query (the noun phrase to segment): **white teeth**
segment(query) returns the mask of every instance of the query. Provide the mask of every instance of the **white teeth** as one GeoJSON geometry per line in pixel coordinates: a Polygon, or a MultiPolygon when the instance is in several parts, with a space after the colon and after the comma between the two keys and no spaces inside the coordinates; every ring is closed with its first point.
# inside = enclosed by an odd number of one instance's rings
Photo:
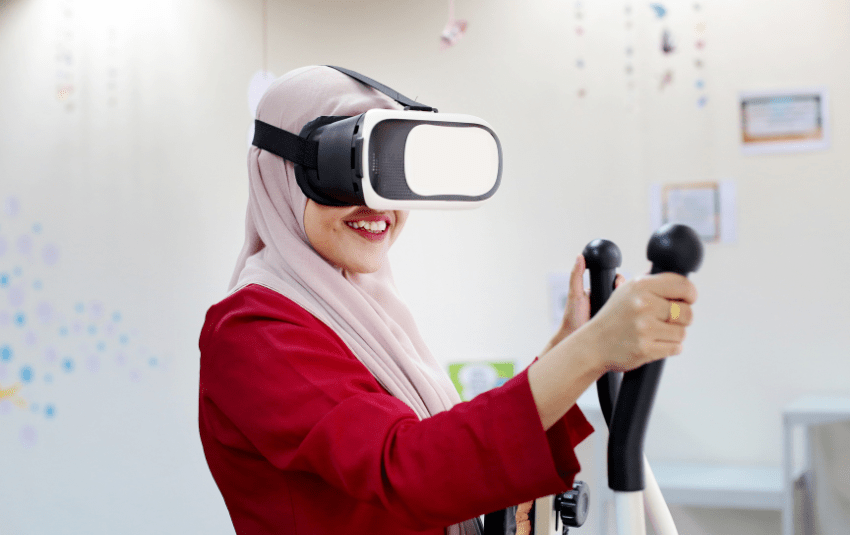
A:
{"type": "Polygon", "coordinates": [[[362,228],[365,230],[375,233],[380,233],[385,231],[387,227],[387,223],[382,220],[380,221],[372,221],[368,222],[366,221],[346,222],[347,225],[355,229],[362,228]]]}

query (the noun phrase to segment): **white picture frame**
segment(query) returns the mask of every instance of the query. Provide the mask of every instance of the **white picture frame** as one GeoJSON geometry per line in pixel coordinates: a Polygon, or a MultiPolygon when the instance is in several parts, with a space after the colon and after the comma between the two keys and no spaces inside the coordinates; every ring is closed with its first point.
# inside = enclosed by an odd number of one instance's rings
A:
{"type": "Polygon", "coordinates": [[[785,153],[824,150],[830,146],[829,101],[827,89],[823,87],[811,87],[755,92],[741,92],[739,99],[739,122],[741,147],[744,154],[785,153]]]}
{"type": "Polygon", "coordinates": [[[669,184],[651,183],[649,190],[650,220],[650,231],[653,232],[666,223],[676,223],[688,225],[694,229],[705,243],[720,243],[731,244],[737,242],[737,189],[734,180],[729,179],[718,181],[690,182],[669,184]]]}

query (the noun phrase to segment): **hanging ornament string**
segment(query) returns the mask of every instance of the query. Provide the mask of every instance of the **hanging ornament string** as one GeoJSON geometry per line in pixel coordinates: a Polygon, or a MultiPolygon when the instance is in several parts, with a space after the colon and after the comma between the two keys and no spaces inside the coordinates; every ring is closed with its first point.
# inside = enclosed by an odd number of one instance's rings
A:
{"type": "Polygon", "coordinates": [[[452,46],[462,37],[466,30],[467,26],[467,20],[456,20],[454,16],[454,0],[449,0],[449,18],[444,28],[440,37],[440,47],[442,51],[452,46]]]}

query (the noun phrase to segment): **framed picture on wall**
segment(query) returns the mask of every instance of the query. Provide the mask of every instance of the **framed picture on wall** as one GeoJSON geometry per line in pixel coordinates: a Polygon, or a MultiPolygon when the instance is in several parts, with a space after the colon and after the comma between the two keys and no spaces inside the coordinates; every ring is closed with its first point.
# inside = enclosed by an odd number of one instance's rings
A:
{"type": "Polygon", "coordinates": [[[449,363],[448,368],[449,376],[463,401],[469,401],[479,394],[502,385],[514,376],[515,363],[510,361],[482,361],[478,362],[469,362],[449,363]]]}
{"type": "Polygon", "coordinates": [[[746,154],[754,154],[822,150],[829,147],[828,109],[828,96],[825,88],[811,88],[777,91],[741,93],[740,98],[740,122],[742,151],[746,154]]]}
{"type": "Polygon", "coordinates": [[[733,179],[714,181],[699,181],[667,184],[655,183],[650,184],[649,193],[650,215],[650,233],[655,231],[664,224],[671,223],[685,224],[693,228],[705,243],[721,243],[730,244],[737,242],[737,188],[733,179]]]}
{"type": "Polygon", "coordinates": [[[704,242],[711,243],[720,241],[720,204],[719,185],[715,182],[706,182],[702,183],[678,184],[668,184],[662,187],[662,224],[671,223],[685,224],[694,229],[704,242]]]}

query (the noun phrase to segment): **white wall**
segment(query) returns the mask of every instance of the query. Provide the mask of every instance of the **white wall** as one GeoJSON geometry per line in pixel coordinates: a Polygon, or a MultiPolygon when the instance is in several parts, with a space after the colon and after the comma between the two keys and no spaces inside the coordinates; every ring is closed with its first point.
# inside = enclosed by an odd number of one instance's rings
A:
{"type": "MultiPolygon", "coordinates": [[[[509,359],[529,363],[550,336],[547,275],[567,270],[587,242],[601,236],[615,241],[623,251],[625,272],[636,274],[649,269],[644,256],[649,227],[649,184],[732,179],[738,187],[738,242],[709,246],[696,282],[701,296],[684,354],[668,363],[646,442],[649,458],[711,462],[780,464],[780,407],[802,393],[848,393],[848,285],[841,280],[850,263],[846,244],[849,152],[850,5],[843,1],[704,1],[700,13],[688,2],[671,2],[663,23],[644,5],[632,3],[633,30],[625,30],[624,2],[584,2],[583,37],[576,35],[575,2],[457,1],[457,16],[470,20],[468,33],[455,48],[440,52],[436,42],[446,19],[445,3],[269,1],[268,68],[276,74],[313,63],[348,66],[440,110],[472,113],[488,120],[501,137],[505,156],[504,186],[489,205],[468,213],[414,213],[392,254],[395,276],[435,354],[444,360],[509,359]],[[832,148],[810,154],[742,156],[738,146],[737,95],[740,91],[824,84],[831,95],[832,148]],[[693,26],[699,19],[707,23],[703,73],[696,71],[693,26]],[[680,49],[668,58],[657,49],[661,27],[670,27],[680,49]],[[634,48],[634,90],[628,89],[624,48],[634,48]],[[697,108],[694,81],[703,76],[708,106],[697,108]],[[668,67],[676,72],[672,85],[659,92],[659,78],[668,67]]],[[[118,364],[105,360],[97,374],[83,368],[57,377],[50,387],[32,382],[29,397],[54,400],[58,411],[50,423],[25,409],[0,414],[0,465],[18,486],[0,485],[0,501],[16,505],[0,516],[0,533],[99,532],[232,533],[223,503],[206,469],[196,432],[197,336],[206,308],[222,296],[242,240],[246,185],[247,83],[262,64],[262,3],[231,0],[127,3],[88,0],[14,0],[0,11],[0,202],[13,196],[22,206],[16,218],[0,210],[0,235],[12,240],[38,221],[44,229],[33,239],[58,244],[61,259],[51,268],[28,263],[12,246],[0,262],[0,273],[24,261],[22,280],[40,273],[54,308],[73,319],[75,302],[120,310],[141,360],[154,353],[164,363],[136,384],[118,364]],[[65,102],[55,97],[65,72],[73,72],[74,90],[65,102]],[[38,431],[32,447],[23,447],[19,429],[38,431]],[[56,58],[62,43],[72,48],[71,67],[56,58]]],[[[780,528],[777,513],[675,510],[682,533],[773,533],[780,528]]],[[[40,374],[51,366],[13,325],[0,326],[0,335],[17,344],[16,363],[31,357],[40,374]]],[[[4,388],[19,371],[11,361],[0,381],[4,388]]],[[[58,319],[37,331],[42,340],[55,335],[58,319]]],[[[25,306],[36,306],[35,293],[27,293],[25,306]]],[[[80,342],[67,350],[86,354],[80,342]]]]}

